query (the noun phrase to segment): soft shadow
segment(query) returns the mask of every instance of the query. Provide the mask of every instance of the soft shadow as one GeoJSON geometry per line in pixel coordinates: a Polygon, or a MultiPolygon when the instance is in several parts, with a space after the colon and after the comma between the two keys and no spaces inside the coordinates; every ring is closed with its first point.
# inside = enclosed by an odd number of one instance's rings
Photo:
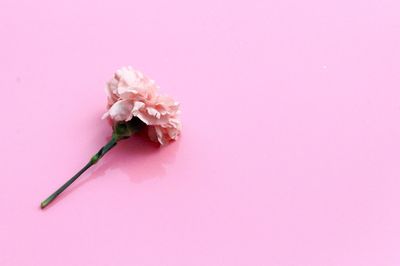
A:
{"type": "Polygon", "coordinates": [[[107,172],[112,169],[117,169],[123,172],[135,183],[140,183],[148,179],[157,178],[162,178],[166,173],[166,169],[167,165],[173,163],[175,160],[177,150],[179,147],[179,141],[170,144],[165,146],[161,146],[149,140],[143,132],[143,134],[132,137],[126,140],[121,141],[109,154],[105,155],[99,163],[96,169],[90,176],[90,178],[95,178],[106,175],[107,172]]]}
{"type": "MultiPolygon", "coordinates": [[[[133,183],[137,184],[153,178],[162,178],[166,173],[166,167],[175,161],[176,153],[179,147],[179,140],[171,143],[165,146],[161,146],[151,141],[147,137],[147,131],[142,133],[121,141],[96,164],[89,169],[77,180],[51,203],[44,210],[50,209],[60,201],[71,193],[76,193],[79,188],[99,178],[112,178],[112,170],[118,169],[128,176],[133,183]]],[[[104,138],[104,145],[111,138],[104,138]]],[[[93,154],[98,151],[94,150],[93,154]]],[[[87,163],[83,162],[82,166],[87,163]]]]}

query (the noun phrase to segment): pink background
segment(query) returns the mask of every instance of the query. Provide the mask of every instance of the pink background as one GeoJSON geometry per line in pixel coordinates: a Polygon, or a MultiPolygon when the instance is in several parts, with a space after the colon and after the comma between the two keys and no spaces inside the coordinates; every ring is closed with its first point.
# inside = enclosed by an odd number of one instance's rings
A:
{"type": "Polygon", "coordinates": [[[185,1],[181,0],[159,1],[30,1],[0,0],[0,77],[2,125],[0,159],[0,266],[94,265],[128,266],[137,265],[205,266],[224,265],[321,266],[400,266],[400,4],[398,0],[335,0],[185,1]],[[184,134],[178,142],[161,149],[143,139],[135,138],[118,146],[45,211],[38,209],[39,203],[85,164],[93,153],[108,140],[111,133],[108,123],[99,119],[105,109],[104,85],[116,69],[125,65],[133,65],[157,81],[162,90],[182,102],[184,134]]]}

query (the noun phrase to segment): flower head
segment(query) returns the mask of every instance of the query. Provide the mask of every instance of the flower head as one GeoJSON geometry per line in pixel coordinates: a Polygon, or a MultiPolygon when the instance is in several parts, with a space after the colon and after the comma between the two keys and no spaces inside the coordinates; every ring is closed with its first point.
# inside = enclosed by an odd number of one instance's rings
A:
{"type": "Polygon", "coordinates": [[[149,138],[153,141],[157,141],[163,145],[177,138],[181,130],[181,124],[179,118],[179,103],[167,96],[158,94],[158,87],[153,80],[149,79],[140,72],[135,70],[131,67],[124,67],[116,71],[113,78],[108,82],[106,90],[108,98],[108,110],[103,116],[103,118],[109,118],[114,124],[125,121],[130,121],[133,117],[137,117],[148,126],[148,132],[149,138]]]}

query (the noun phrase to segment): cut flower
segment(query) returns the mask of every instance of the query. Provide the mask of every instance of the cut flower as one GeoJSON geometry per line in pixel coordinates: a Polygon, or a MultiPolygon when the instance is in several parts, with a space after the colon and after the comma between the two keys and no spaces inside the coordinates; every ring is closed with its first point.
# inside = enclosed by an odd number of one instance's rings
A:
{"type": "Polygon", "coordinates": [[[107,84],[107,112],[103,115],[103,119],[107,118],[111,121],[113,130],[112,136],[109,142],[105,145],[94,155],[84,167],[57,190],[41,203],[40,207],[43,209],[47,206],[88,169],[95,164],[108,152],[122,140],[128,138],[146,128],[150,139],[163,145],[177,139],[181,131],[181,123],[179,119],[179,103],[167,96],[158,93],[158,87],[153,80],[149,79],[140,72],[135,70],[131,67],[124,67],[115,72],[114,76],[107,84]]]}

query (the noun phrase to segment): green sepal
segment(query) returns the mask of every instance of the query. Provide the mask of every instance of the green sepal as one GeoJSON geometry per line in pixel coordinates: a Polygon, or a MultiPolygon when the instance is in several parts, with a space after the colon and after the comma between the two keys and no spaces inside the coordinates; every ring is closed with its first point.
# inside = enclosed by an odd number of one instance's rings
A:
{"type": "Polygon", "coordinates": [[[145,125],[139,118],[135,117],[129,121],[116,123],[113,128],[113,138],[116,138],[117,141],[123,139],[129,138],[130,137],[141,130],[145,125]]]}

